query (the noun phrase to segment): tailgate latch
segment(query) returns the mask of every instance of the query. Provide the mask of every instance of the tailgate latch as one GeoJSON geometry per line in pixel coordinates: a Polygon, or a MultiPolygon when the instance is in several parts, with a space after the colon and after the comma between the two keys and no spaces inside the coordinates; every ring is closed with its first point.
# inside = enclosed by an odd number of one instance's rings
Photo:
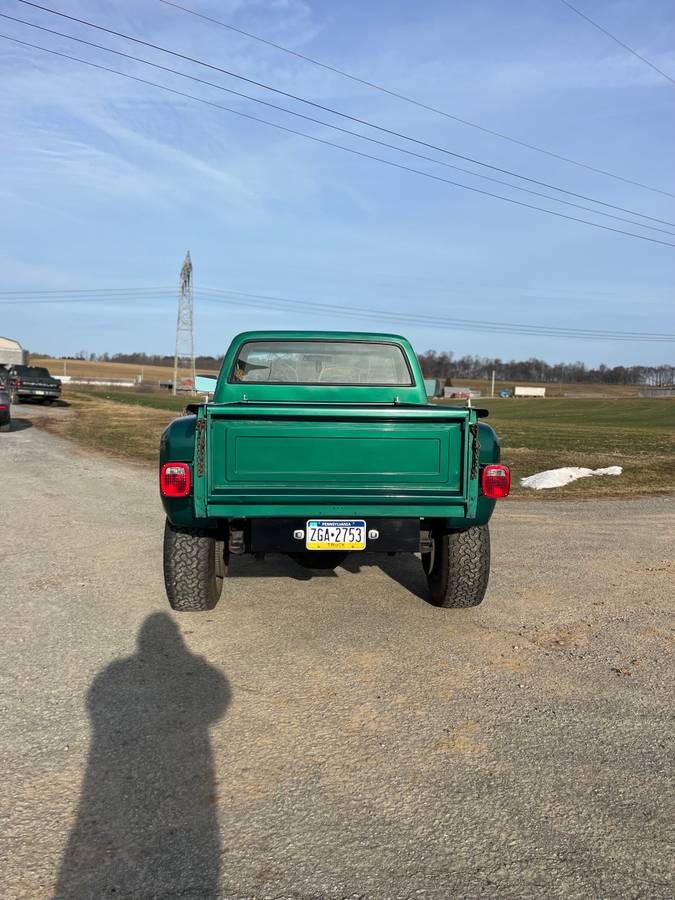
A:
{"type": "Polygon", "coordinates": [[[204,474],[205,442],[206,420],[202,418],[199,418],[196,424],[197,434],[197,475],[201,478],[204,474]]]}
{"type": "Polygon", "coordinates": [[[478,475],[480,449],[479,434],[479,427],[478,423],[474,423],[469,426],[469,430],[472,436],[472,457],[470,478],[473,480],[477,479],[478,475]]]}

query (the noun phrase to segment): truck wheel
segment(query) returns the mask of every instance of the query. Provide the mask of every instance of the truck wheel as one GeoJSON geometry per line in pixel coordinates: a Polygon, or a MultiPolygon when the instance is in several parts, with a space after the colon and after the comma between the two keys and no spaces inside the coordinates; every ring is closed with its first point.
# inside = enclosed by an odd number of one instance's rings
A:
{"type": "Polygon", "coordinates": [[[329,570],[334,569],[342,563],[347,558],[347,552],[335,551],[308,551],[290,554],[292,559],[304,568],[308,569],[323,570],[329,570]]]}
{"type": "Polygon", "coordinates": [[[483,599],[487,588],[490,566],[490,541],[488,525],[484,525],[444,534],[437,534],[432,537],[432,551],[422,555],[422,562],[434,605],[446,608],[465,608],[479,605],[483,599]]]}
{"type": "Polygon", "coordinates": [[[223,555],[224,545],[209,532],[204,530],[175,527],[167,520],[165,527],[163,560],[166,591],[169,602],[172,608],[179,611],[203,611],[213,609],[220,598],[226,565],[223,555]]]}

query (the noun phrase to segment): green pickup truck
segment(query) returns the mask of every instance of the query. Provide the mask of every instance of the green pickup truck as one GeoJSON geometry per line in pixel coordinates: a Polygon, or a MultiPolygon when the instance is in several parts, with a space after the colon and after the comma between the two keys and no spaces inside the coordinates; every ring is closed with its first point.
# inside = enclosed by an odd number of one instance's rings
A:
{"type": "Polygon", "coordinates": [[[494,430],[482,421],[485,410],[428,403],[420,365],[408,341],[398,335],[343,332],[265,331],[242,333],[234,339],[224,359],[212,402],[192,405],[164,431],[160,449],[160,491],[167,518],[164,537],[164,575],[169,602],[175,610],[211,610],[218,601],[231,554],[251,553],[261,560],[266,553],[284,553],[309,569],[335,568],[352,552],[420,553],[433,604],[444,607],[477,606],[486,592],[490,562],[489,522],[496,500],[509,493],[510,472],[500,461],[500,445],[494,430]]]}

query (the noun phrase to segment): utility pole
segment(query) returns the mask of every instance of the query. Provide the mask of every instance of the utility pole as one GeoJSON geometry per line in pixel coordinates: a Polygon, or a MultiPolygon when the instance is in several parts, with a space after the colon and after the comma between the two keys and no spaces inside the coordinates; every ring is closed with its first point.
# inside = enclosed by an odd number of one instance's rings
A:
{"type": "Polygon", "coordinates": [[[495,369],[492,370],[491,385],[491,397],[494,398],[495,382],[495,369]]]}
{"type": "Polygon", "coordinates": [[[180,371],[186,372],[187,377],[191,379],[192,388],[194,392],[195,384],[195,366],[193,320],[193,269],[189,250],[188,249],[179,277],[179,291],[173,383],[173,394],[176,395],[180,371]]]}

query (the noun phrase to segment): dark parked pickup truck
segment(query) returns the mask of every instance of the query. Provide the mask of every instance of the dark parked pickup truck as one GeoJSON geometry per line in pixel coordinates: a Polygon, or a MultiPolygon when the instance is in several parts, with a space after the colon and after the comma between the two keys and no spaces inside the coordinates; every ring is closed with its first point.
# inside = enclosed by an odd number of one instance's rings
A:
{"type": "Polygon", "coordinates": [[[0,432],[9,432],[11,429],[11,413],[10,398],[8,393],[5,388],[4,381],[2,377],[2,373],[0,373],[0,432]]]}
{"type": "Polygon", "coordinates": [[[57,379],[52,377],[47,368],[20,365],[10,367],[6,377],[8,390],[13,403],[31,399],[39,400],[45,403],[51,403],[59,399],[61,394],[61,382],[57,379]]]}
{"type": "Polygon", "coordinates": [[[308,568],[333,568],[351,552],[420,552],[433,603],[447,608],[479,605],[486,591],[490,564],[489,522],[496,499],[509,494],[510,469],[500,463],[500,446],[494,430],[482,421],[484,410],[428,403],[419,363],[408,342],[397,335],[329,332],[252,332],[236,336],[225,357],[212,402],[188,407],[189,414],[173,421],[162,436],[160,454],[160,492],[167,517],[164,541],[164,574],[169,603],[176,610],[210,610],[219,600],[230,554],[286,553],[308,568]]]}

